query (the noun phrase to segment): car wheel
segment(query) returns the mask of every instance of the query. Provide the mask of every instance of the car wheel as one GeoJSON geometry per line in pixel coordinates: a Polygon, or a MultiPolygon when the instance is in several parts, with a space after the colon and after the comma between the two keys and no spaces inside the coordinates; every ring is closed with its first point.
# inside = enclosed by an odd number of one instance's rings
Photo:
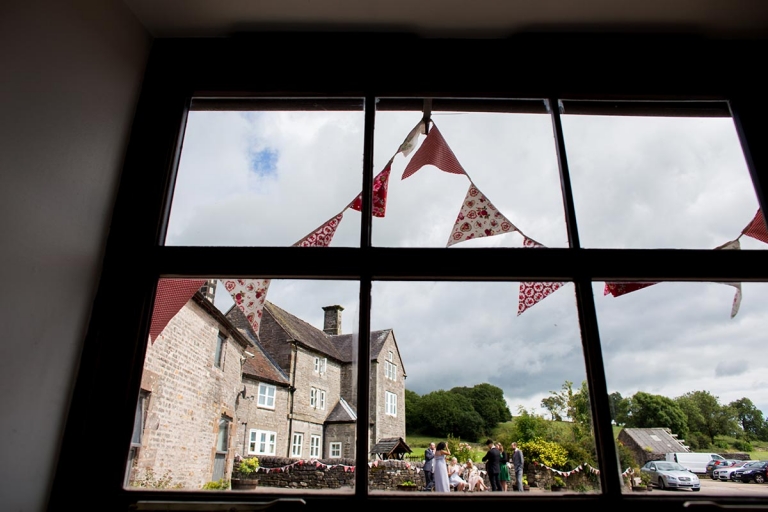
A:
{"type": "Polygon", "coordinates": [[[666,487],[664,481],[662,477],[659,477],[658,482],[658,486],[660,490],[664,490],[666,487]]]}
{"type": "Polygon", "coordinates": [[[765,478],[763,474],[759,473],[755,475],[754,479],[756,483],[760,484],[765,483],[765,478]]]}
{"type": "Polygon", "coordinates": [[[693,488],[692,491],[697,492],[701,490],[700,488],[693,488]]]}
{"type": "Polygon", "coordinates": [[[747,477],[742,477],[741,480],[742,483],[749,483],[750,479],[747,477]]]}

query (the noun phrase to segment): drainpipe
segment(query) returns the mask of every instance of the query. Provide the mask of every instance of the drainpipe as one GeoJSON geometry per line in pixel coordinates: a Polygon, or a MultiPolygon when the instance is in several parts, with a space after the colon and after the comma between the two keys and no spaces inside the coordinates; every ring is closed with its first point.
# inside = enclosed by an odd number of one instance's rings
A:
{"type": "Polygon", "coordinates": [[[288,417],[289,423],[289,429],[288,433],[286,457],[291,457],[291,451],[293,424],[294,401],[294,397],[296,389],[295,385],[296,375],[297,345],[295,340],[288,339],[288,342],[292,343],[292,356],[290,365],[291,367],[290,374],[291,372],[291,385],[289,389],[289,395],[290,405],[288,417]]]}

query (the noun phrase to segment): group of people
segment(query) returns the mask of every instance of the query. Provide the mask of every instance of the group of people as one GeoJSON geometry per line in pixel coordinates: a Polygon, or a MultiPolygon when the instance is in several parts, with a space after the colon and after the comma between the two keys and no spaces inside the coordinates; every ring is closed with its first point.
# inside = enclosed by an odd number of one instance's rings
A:
{"type": "MultiPolygon", "coordinates": [[[[445,442],[441,442],[436,445],[432,442],[425,452],[425,461],[423,469],[426,483],[424,491],[450,492],[452,486],[458,491],[486,491],[487,487],[480,472],[470,458],[464,466],[460,465],[456,457],[452,455],[445,442]]],[[[508,485],[511,480],[508,464],[511,461],[515,474],[515,479],[518,491],[523,491],[523,469],[524,457],[516,442],[511,443],[511,457],[505,452],[502,444],[489,439],[485,442],[488,449],[481,461],[485,462],[491,486],[491,491],[507,491],[508,485]]]]}

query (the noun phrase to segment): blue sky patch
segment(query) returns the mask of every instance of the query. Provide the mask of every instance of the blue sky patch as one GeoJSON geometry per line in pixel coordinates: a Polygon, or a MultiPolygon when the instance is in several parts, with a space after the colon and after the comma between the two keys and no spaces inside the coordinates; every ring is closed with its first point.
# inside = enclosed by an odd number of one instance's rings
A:
{"type": "Polygon", "coordinates": [[[251,152],[250,157],[250,169],[258,175],[265,176],[274,175],[276,172],[276,166],[278,155],[277,151],[269,148],[259,151],[251,152]]]}

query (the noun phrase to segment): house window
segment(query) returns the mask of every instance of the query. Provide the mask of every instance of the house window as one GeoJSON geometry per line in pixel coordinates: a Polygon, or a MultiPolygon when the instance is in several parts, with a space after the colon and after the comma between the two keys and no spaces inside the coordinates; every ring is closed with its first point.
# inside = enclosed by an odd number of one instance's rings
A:
{"type": "Polygon", "coordinates": [[[342,453],[342,443],[340,442],[331,442],[330,445],[330,458],[340,458],[342,453]]]}
{"type": "Polygon", "coordinates": [[[394,355],[392,351],[388,351],[388,355],[387,357],[388,361],[393,361],[394,357],[394,355]]]}
{"type": "Polygon", "coordinates": [[[327,358],[314,357],[314,372],[322,374],[326,372],[327,358]]]}
{"type": "Polygon", "coordinates": [[[217,337],[216,347],[215,351],[214,360],[214,364],[217,368],[221,368],[225,345],[226,343],[226,337],[220,332],[217,337]]]}
{"type": "Polygon", "coordinates": [[[385,414],[393,416],[397,416],[397,395],[391,392],[387,391],[385,393],[385,414]]]}
{"type": "Polygon", "coordinates": [[[317,389],[315,388],[310,388],[310,407],[316,407],[317,401],[317,389]]]}
{"type": "Polygon", "coordinates": [[[276,439],[276,432],[257,430],[254,429],[249,431],[249,446],[248,448],[249,454],[262,455],[275,455],[276,439]]]}
{"type": "Polygon", "coordinates": [[[301,457],[302,453],[303,439],[303,433],[294,433],[292,438],[291,457],[301,457]]]}
{"type": "Polygon", "coordinates": [[[149,400],[149,392],[141,390],[138,399],[135,413],[133,430],[128,460],[124,485],[128,485],[132,475],[132,468],[138,458],[142,442],[147,408],[149,400]]]}
{"type": "Polygon", "coordinates": [[[317,435],[312,435],[310,439],[310,458],[320,458],[321,436],[317,435]]]}
{"type": "Polygon", "coordinates": [[[325,408],[326,398],[326,392],[323,390],[318,390],[318,407],[322,410],[326,409],[325,408]]]}
{"type": "Polygon", "coordinates": [[[397,380],[397,366],[388,360],[384,363],[385,373],[386,378],[394,381],[397,380]]]}
{"type": "Polygon", "coordinates": [[[273,409],[275,408],[275,397],[276,387],[272,385],[261,383],[260,382],[258,390],[258,406],[261,407],[273,409]]]}

